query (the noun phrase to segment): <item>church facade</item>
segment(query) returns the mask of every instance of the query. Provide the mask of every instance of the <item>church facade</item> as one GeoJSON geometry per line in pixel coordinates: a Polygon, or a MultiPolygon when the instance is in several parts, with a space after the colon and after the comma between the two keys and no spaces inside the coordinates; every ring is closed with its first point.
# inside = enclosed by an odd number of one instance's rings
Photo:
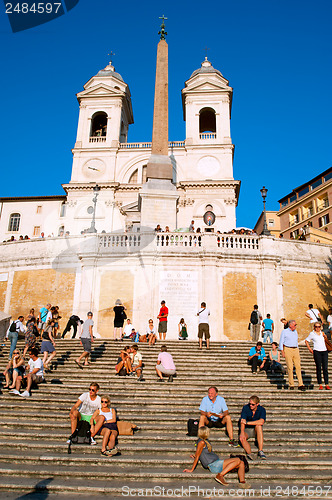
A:
{"type": "MultiPolygon", "coordinates": [[[[151,153],[151,142],[139,143],[127,143],[128,130],[134,119],[129,87],[110,63],[89,80],[77,97],[79,104],[79,116],[76,141],[73,150],[73,163],[70,183],[62,185],[66,194],[62,197],[18,198],[1,198],[2,212],[0,226],[0,238],[7,241],[13,234],[16,240],[21,234],[33,237],[66,234],[77,235],[89,228],[93,210],[93,189],[97,183],[100,188],[96,205],[96,228],[98,232],[138,231],[140,227],[140,213],[138,207],[139,192],[146,179],[147,164],[151,153]]],[[[193,72],[182,91],[183,113],[186,124],[186,136],[184,140],[169,143],[169,154],[173,170],[173,180],[178,196],[176,221],[170,231],[189,227],[191,220],[195,220],[195,228],[200,228],[202,232],[218,230],[224,232],[236,227],[236,210],[241,182],[233,179],[233,162],[234,146],[231,139],[230,126],[232,91],[228,81],[206,58],[200,68],[193,72]],[[206,212],[212,212],[212,218],[204,217],[206,212]]]]}

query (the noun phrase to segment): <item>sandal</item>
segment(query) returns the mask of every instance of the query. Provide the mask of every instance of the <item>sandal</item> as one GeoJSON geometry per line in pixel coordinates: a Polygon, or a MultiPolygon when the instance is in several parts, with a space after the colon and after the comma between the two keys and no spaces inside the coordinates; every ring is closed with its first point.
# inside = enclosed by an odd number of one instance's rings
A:
{"type": "Polygon", "coordinates": [[[101,449],[101,455],[104,456],[109,457],[109,452],[106,450],[102,451],[101,449]]]}
{"type": "Polygon", "coordinates": [[[83,367],[76,359],[75,362],[79,367],[81,369],[83,369],[83,367]]]}

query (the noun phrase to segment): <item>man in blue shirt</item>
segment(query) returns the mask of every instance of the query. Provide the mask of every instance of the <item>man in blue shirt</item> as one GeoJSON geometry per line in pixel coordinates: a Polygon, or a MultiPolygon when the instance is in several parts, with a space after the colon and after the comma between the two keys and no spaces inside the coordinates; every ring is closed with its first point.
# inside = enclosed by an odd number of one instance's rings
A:
{"type": "Polygon", "coordinates": [[[267,338],[269,337],[271,344],[273,341],[274,323],[272,319],[270,318],[270,314],[267,314],[267,316],[263,321],[262,326],[263,342],[265,343],[267,342],[267,338]]]}
{"type": "Polygon", "coordinates": [[[251,437],[256,438],[258,446],[258,457],[265,460],[266,456],[263,451],[263,425],[266,420],[266,411],[264,407],[259,405],[260,400],[259,397],[254,395],[250,397],[248,404],[243,406],[240,419],[239,420],[239,440],[246,453],[249,460],[253,460],[251,453],[251,447],[247,440],[251,437]]]}
{"type": "Polygon", "coordinates": [[[257,342],[256,346],[252,347],[249,352],[248,363],[252,367],[251,369],[253,374],[257,374],[257,369],[262,370],[266,369],[265,362],[266,364],[266,354],[261,341],[260,341],[258,342],[257,342]]]}
{"type": "Polygon", "coordinates": [[[229,437],[229,446],[238,446],[238,443],[235,442],[233,438],[233,427],[230,415],[224,398],[218,395],[218,391],[217,387],[213,386],[208,389],[208,396],[205,396],[202,400],[200,407],[201,414],[199,423],[199,427],[205,426],[210,427],[226,427],[227,432],[229,437]]]}
{"type": "Polygon", "coordinates": [[[288,376],[289,384],[289,389],[294,391],[294,383],[293,368],[295,364],[296,375],[298,380],[298,390],[302,391],[306,391],[303,381],[301,371],[301,363],[299,350],[298,345],[298,334],[296,330],[296,320],[288,320],[289,327],[283,330],[280,337],[279,344],[279,350],[281,350],[282,355],[285,359],[287,367],[288,376]]]}

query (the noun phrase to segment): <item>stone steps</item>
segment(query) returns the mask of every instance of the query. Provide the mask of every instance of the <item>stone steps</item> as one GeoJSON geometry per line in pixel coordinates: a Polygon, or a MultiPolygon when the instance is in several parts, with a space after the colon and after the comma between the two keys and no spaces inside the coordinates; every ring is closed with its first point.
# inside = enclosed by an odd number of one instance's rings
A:
{"type": "MultiPolygon", "coordinates": [[[[332,430],[331,411],[332,393],[317,390],[314,361],[306,348],[300,347],[305,382],[314,388],[304,393],[291,392],[284,389],[286,381],[281,375],[269,376],[263,373],[253,377],[245,361],[252,343],[227,343],[226,349],[221,349],[219,344],[212,344],[211,350],[198,351],[197,342],[166,342],[178,367],[178,376],[172,384],[157,382],[154,368],[161,343],[153,348],[139,345],[145,362],[144,375],[146,383],[140,383],[133,377],[118,378],[114,373],[114,367],[119,351],[126,343],[96,340],[92,366],[80,371],[73,361],[82,351],[78,340],[57,341],[57,367],[46,376],[47,382],[34,391],[31,398],[25,399],[5,392],[0,397],[1,426],[0,431],[0,491],[7,494],[36,491],[47,492],[47,498],[61,494],[68,498],[84,497],[88,494],[90,500],[103,494],[115,498],[123,498],[123,485],[133,488],[164,486],[171,489],[193,485],[202,488],[224,488],[213,481],[213,476],[199,465],[193,474],[183,474],[182,469],[190,466],[196,438],[186,437],[186,420],[199,415],[199,404],[209,385],[217,385],[225,398],[232,416],[235,434],[241,408],[251,394],[258,393],[269,414],[264,428],[266,461],[254,460],[247,477],[258,493],[259,488],[272,486],[272,493],[286,499],[291,496],[275,488],[279,486],[329,485],[331,480],[332,450],[330,435],[332,430]],[[137,423],[143,430],[133,436],[119,436],[119,446],[122,456],[108,458],[100,456],[100,437],[96,446],[73,446],[71,455],[67,454],[66,440],[70,433],[68,412],[81,393],[86,391],[92,379],[101,382],[101,393],[110,393],[113,405],[118,409],[119,418],[137,423]],[[52,379],[61,379],[62,385],[51,384],[52,379]]],[[[228,457],[230,453],[243,453],[243,449],[229,447],[225,431],[213,429],[210,436],[215,450],[221,457],[228,457]]],[[[1,372],[7,363],[8,345],[0,358],[1,372]]],[[[234,489],[238,484],[234,473],[227,477],[234,489]]],[[[223,490],[223,498],[235,498],[228,487],[223,490]]],[[[324,491],[324,498],[332,498],[332,493],[324,491]]],[[[323,496],[317,494],[309,497],[318,499],[323,496]]],[[[254,457],[257,450],[253,445],[254,457]]],[[[175,494],[167,497],[176,498],[175,494]]]]}

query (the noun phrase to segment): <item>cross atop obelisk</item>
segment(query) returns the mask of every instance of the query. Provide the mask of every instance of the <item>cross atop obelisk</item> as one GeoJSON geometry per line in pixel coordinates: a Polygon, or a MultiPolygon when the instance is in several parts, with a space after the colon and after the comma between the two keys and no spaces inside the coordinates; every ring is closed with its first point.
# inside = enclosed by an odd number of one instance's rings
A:
{"type": "Polygon", "coordinates": [[[141,230],[154,229],[159,223],[164,229],[167,224],[172,230],[176,228],[176,213],[178,196],[176,186],[172,183],[173,175],[173,166],[170,158],[168,154],[168,46],[165,39],[167,33],[165,30],[165,15],[160,18],[162,21],[161,28],[159,32],[160,38],[157,49],[157,56],[155,88],[153,126],[151,154],[147,164],[147,181],[142,187],[139,196],[139,209],[141,213],[141,230]]]}
{"type": "Polygon", "coordinates": [[[172,180],[172,167],[171,162],[168,156],[168,46],[165,38],[166,34],[164,21],[166,19],[164,15],[159,19],[162,19],[161,29],[158,34],[160,34],[160,40],[157,49],[157,56],[154,103],[153,128],[151,156],[147,165],[147,179],[151,178],[156,179],[167,179],[172,180]]]}

